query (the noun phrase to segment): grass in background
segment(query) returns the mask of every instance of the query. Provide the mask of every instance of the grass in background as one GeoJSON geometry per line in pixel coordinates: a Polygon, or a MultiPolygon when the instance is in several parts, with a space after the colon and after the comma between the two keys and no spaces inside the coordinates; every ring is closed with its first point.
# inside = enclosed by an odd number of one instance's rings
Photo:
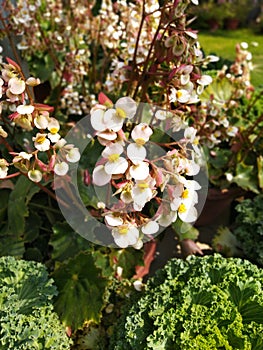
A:
{"type": "Polygon", "coordinates": [[[249,45],[249,50],[253,56],[252,61],[255,69],[251,73],[251,78],[253,86],[263,86],[263,35],[255,34],[251,30],[247,29],[241,29],[239,30],[228,31],[224,30],[219,30],[215,32],[204,32],[200,31],[198,35],[199,40],[200,44],[206,55],[211,54],[216,54],[224,59],[233,60],[235,56],[235,47],[237,43],[243,42],[247,42],[249,45]],[[258,43],[258,46],[253,46],[254,42],[258,43]]]}

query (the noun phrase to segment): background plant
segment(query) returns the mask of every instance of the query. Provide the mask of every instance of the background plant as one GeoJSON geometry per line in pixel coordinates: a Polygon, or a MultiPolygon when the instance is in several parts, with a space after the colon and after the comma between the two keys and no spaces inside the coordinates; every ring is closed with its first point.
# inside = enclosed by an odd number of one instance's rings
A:
{"type": "Polygon", "coordinates": [[[57,293],[56,287],[54,286],[53,281],[49,279],[47,270],[45,266],[39,263],[21,260],[17,260],[13,257],[0,257],[1,293],[0,313],[1,325],[0,331],[1,335],[1,349],[38,349],[42,348],[49,349],[70,349],[71,342],[67,336],[63,327],[52,305],[52,300],[57,293]]]}
{"type": "Polygon", "coordinates": [[[263,306],[262,293],[262,270],[247,261],[235,258],[225,259],[218,255],[201,258],[191,256],[185,261],[172,259],[163,269],[158,271],[155,277],[149,280],[143,292],[131,299],[131,303],[127,305],[120,320],[117,324],[115,330],[115,335],[112,339],[110,349],[153,349],[157,348],[164,349],[217,349],[221,347],[231,349],[241,348],[248,349],[261,349],[263,340],[262,335],[262,310],[263,306]]]}

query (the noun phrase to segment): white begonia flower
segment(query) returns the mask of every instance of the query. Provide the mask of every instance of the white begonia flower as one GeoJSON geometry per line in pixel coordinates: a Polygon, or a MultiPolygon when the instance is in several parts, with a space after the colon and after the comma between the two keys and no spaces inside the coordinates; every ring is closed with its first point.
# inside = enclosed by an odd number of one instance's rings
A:
{"type": "Polygon", "coordinates": [[[188,140],[190,143],[194,143],[196,136],[197,130],[193,127],[187,127],[184,131],[184,138],[188,140]]]}
{"type": "Polygon", "coordinates": [[[112,108],[105,111],[104,109],[97,109],[91,112],[91,124],[94,130],[98,132],[104,132],[107,130],[114,131],[112,132],[117,132],[122,128],[124,120],[120,119],[116,117],[116,110],[112,108]]]}
{"type": "Polygon", "coordinates": [[[123,220],[120,216],[112,214],[107,214],[106,216],[105,214],[105,219],[106,223],[110,226],[117,227],[115,226],[119,226],[123,224],[123,220]]]}
{"type": "Polygon", "coordinates": [[[123,152],[123,146],[118,143],[115,143],[105,148],[102,153],[102,157],[107,158],[108,160],[105,165],[105,172],[111,175],[116,174],[124,174],[128,167],[128,163],[126,159],[124,157],[120,157],[120,156],[123,152]]]}
{"type": "Polygon", "coordinates": [[[13,95],[18,95],[22,94],[25,90],[26,86],[25,82],[21,79],[17,77],[12,77],[8,82],[8,87],[10,91],[13,95]]]}
{"type": "Polygon", "coordinates": [[[139,238],[139,231],[135,226],[128,224],[124,224],[117,227],[112,230],[112,235],[116,244],[117,245],[121,248],[127,248],[128,246],[132,246],[136,244],[139,238]]]}
{"type": "Polygon", "coordinates": [[[191,2],[195,5],[199,5],[199,0],[191,0],[191,2]]]}
{"type": "Polygon", "coordinates": [[[48,127],[49,120],[49,116],[48,112],[46,116],[44,113],[39,115],[35,118],[34,119],[34,123],[37,128],[40,129],[44,130],[45,129],[48,127]]]}
{"type": "Polygon", "coordinates": [[[144,123],[140,123],[134,127],[131,133],[131,136],[134,141],[138,144],[140,145],[144,145],[149,139],[150,137],[153,133],[152,129],[150,128],[148,124],[144,123]]]}
{"type": "Polygon", "coordinates": [[[37,170],[30,170],[28,173],[28,178],[32,181],[37,183],[41,181],[42,179],[42,175],[41,171],[37,170]]]}
{"type": "Polygon", "coordinates": [[[177,211],[171,211],[167,214],[162,214],[158,217],[157,221],[159,225],[163,227],[167,227],[171,225],[172,223],[176,221],[177,217],[177,211]]]}
{"type": "Polygon", "coordinates": [[[58,133],[58,132],[60,129],[60,125],[57,119],[53,118],[50,118],[48,124],[47,129],[49,130],[48,137],[49,138],[51,142],[55,143],[59,140],[61,136],[58,133]]]}
{"type": "Polygon", "coordinates": [[[169,97],[169,101],[172,102],[177,102],[177,101],[181,103],[187,103],[189,100],[191,95],[190,95],[189,91],[188,91],[184,89],[180,89],[178,90],[174,88],[172,88],[169,97]]]}
{"type": "Polygon", "coordinates": [[[207,75],[202,75],[201,78],[197,79],[197,82],[199,85],[206,86],[212,83],[213,80],[211,76],[207,75]]]}
{"type": "Polygon", "coordinates": [[[161,120],[165,120],[169,118],[170,117],[172,117],[172,114],[168,111],[159,109],[159,110],[156,111],[155,115],[156,119],[161,120]]]}
{"type": "Polygon", "coordinates": [[[196,163],[193,159],[189,160],[187,159],[186,163],[185,164],[185,174],[189,176],[194,176],[198,174],[200,170],[200,165],[196,163]]]}
{"type": "Polygon", "coordinates": [[[124,186],[122,187],[120,197],[121,201],[122,201],[126,204],[128,204],[132,202],[133,202],[132,193],[133,184],[130,182],[128,183],[124,186]]]}
{"type": "Polygon", "coordinates": [[[62,176],[66,175],[69,169],[69,165],[65,162],[58,162],[60,163],[56,163],[54,167],[54,171],[56,175],[62,176]]]}
{"type": "Polygon", "coordinates": [[[136,125],[132,131],[131,135],[132,139],[136,142],[134,144],[130,144],[127,148],[127,154],[129,158],[133,163],[133,164],[137,164],[145,159],[146,157],[147,152],[143,145],[148,141],[150,137],[153,133],[152,129],[146,123],[142,123],[138,125],[136,125]]]}
{"type": "Polygon", "coordinates": [[[40,84],[41,82],[39,78],[30,77],[26,80],[26,84],[30,86],[34,87],[40,84]]]}
{"type": "Polygon", "coordinates": [[[151,220],[149,221],[141,227],[141,229],[143,233],[148,235],[149,234],[153,234],[157,233],[159,229],[159,224],[155,221],[151,220]]]}
{"type": "Polygon", "coordinates": [[[103,186],[109,183],[111,179],[111,175],[105,172],[105,166],[103,165],[99,165],[94,168],[92,176],[93,182],[96,186],[103,186]]]}
{"type": "Polygon", "coordinates": [[[4,84],[4,81],[1,77],[0,80],[0,99],[2,96],[3,92],[3,88],[2,88],[4,84]]]}
{"type": "Polygon", "coordinates": [[[145,162],[141,161],[140,160],[137,164],[130,166],[129,171],[130,176],[136,180],[144,180],[148,177],[149,173],[149,164],[145,162]]]}
{"type": "Polygon", "coordinates": [[[190,74],[182,74],[180,77],[181,84],[184,85],[188,84],[190,81],[190,74]]]}
{"type": "Polygon", "coordinates": [[[35,108],[33,107],[35,106],[29,105],[19,105],[16,110],[18,114],[23,115],[31,115],[33,112],[35,108]]]}
{"type": "Polygon", "coordinates": [[[235,137],[238,132],[239,128],[238,130],[238,127],[234,126],[229,126],[226,131],[227,135],[230,137],[235,137]]]}
{"type": "Polygon", "coordinates": [[[40,151],[46,151],[50,149],[50,140],[46,138],[47,134],[37,133],[36,137],[34,137],[31,139],[35,142],[34,143],[35,148],[39,150],[40,151]]]}
{"type": "Polygon", "coordinates": [[[209,55],[205,57],[209,60],[210,63],[217,62],[221,59],[217,56],[213,55],[209,55]]]}
{"type": "Polygon", "coordinates": [[[132,98],[128,97],[123,97],[119,99],[118,99],[116,103],[115,104],[116,111],[118,116],[119,117],[123,119],[127,118],[129,119],[133,118],[136,113],[137,108],[137,104],[136,103],[132,98]]]}
{"type": "Polygon", "coordinates": [[[54,146],[56,149],[60,149],[64,147],[66,145],[67,141],[63,138],[62,138],[58,140],[54,146]]]}
{"type": "Polygon", "coordinates": [[[134,187],[133,186],[132,192],[133,204],[134,210],[139,211],[141,211],[145,205],[145,204],[151,200],[153,196],[153,192],[151,188],[150,189],[150,184],[146,181],[138,181],[134,187]]]}
{"type": "Polygon", "coordinates": [[[143,146],[136,143],[132,143],[128,145],[127,150],[127,155],[128,157],[135,165],[145,160],[147,153],[146,148],[143,146]]]}
{"type": "Polygon", "coordinates": [[[143,243],[142,239],[139,238],[135,244],[131,246],[134,247],[132,248],[139,250],[143,247],[143,243]]]}
{"type": "Polygon", "coordinates": [[[2,159],[4,158],[0,159],[0,179],[2,179],[6,177],[8,172],[8,167],[9,163],[4,159],[2,159]]]}
{"type": "Polygon", "coordinates": [[[80,156],[79,149],[75,147],[74,147],[70,149],[66,155],[67,162],[68,161],[72,163],[78,162],[80,160],[80,156]]]}
{"type": "Polygon", "coordinates": [[[192,204],[190,201],[189,202],[185,202],[181,203],[178,209],[178,217],[184,222],[185,222],[189,223],[194,222],[197,220],[198,214],[196,209],[192,204]]]}
{"type": "Polygon", "coordinates": [[[241,48],[246,50],[247,48],[248,50],[248,46],[249,47],[247,42],[241,42],[240,44],[241,48]]]}
{"type": "Polygon", "coordinates": [[[140,291],[142,291],[143,283],[141,282],[143,281],[137,280],[133,282],[133,287],[134,285],[135,290],[140,291]]]}
{"type": "Polygon", "coordinates": [[[13,162],[15,158],[21,159],[30,160],[32,156],[33,155],[28,153],[21,151],[23,152],[19,152],[19,153],[13,160],[13,162]]]}

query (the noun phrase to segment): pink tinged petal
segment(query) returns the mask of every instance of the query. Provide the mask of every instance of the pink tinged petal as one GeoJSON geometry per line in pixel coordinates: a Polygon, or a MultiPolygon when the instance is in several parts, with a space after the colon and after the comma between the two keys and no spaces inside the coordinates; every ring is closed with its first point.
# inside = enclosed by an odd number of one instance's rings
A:
{"type": "Polygon", "coordinates": [[[126,171],[128,167],[128,163],[126,159],[122,157],[121,157],[117,160],[112,162],[110,161],[105,164],[105,172],[108,174],[113,174],[115,175],[120,174],[124,174],[126,171]]]}
{"type": "Polygon", "coordinates": [[[155,221],[149,221],[147,224],[143,225],[141,229],[144,234],[154,234],[158,232],[159,228],[159,224],[155,221]]]}
{"type": "Polygon", "coordinates": [[[123,224],[123,219],[121,217],[110,214],[108,215],[106,215],[105,218],[106,223],[110,226],[119,226],[123,224]]]}
{"type": "Polygon", "coordinates": [[[25,91],[26,85],[24,81],[16,77],[14,77],[9,80],[8,85],[9,89],[12,94],[17,95],[21,94],[25,91]]]}
{"type": "Polygon", "coordinates": [[[106,125],[105,124],[103,119],[104,115],[104,110],[98,109],[91,113],[91,124],[94,130],[99,131],[103,131],[107,129],[106,125]]]}
{"type": "Polygon", "coordinates": [[[65,162],[61,162],[56,164],[55,163],[54,170],[55,174],[61,176],[62,176],[66,175],[69,169],[69,167],[67,163],[65,162]]]}
{"type": "Polygon", "coordinates": [[[127,155],[130,160],[135,164],[137,164],[142,161],[145,160],[147,153],[146,149],[142,146],[140,146],[135,143],[131,143],[127,148],[127,155]]]}
{"type": "Polygon", "coordinates": [[[17,112],[18,113],[22,115],[25,115],[33,113],[34,109],[35,109],[34,106],[30,105],[19,105],[16,110],[17,112]]]}
{"type": "Polygon", "coordinates": [[[106,130],[102,132],[98,132],[97,135],[98,137],[108,141],[112,141],[116,139],[117,137],[117,133],[113,131],[109,130],[106,130]]]}
{"type": "Polygon", "coordinates": [[[93,179],[93,183],[98,186],[103,186],[109,183],[111,179],[111,175],[105,172],[105,168],[104,165],[99,165],[94,169],[92,177],[93,179]]]}
{"type": "Polygon", "coordinates": [[[138,164],[131,166],[129,170],[130,174],[130,176],[136,180],[145,180],[149,175],[149,164],[145,162],[139,162],[138,164]]]}
{"type": "Polygon", "coordinates": [[[135,114],[137,109],[137,105],[135,101],[132,98],[128,97],[123,97],[119,99],[118,99],[115,105],[116,109],[120,109],[125,112],[126,117],[129,119],[133,118],[135,114]]]}

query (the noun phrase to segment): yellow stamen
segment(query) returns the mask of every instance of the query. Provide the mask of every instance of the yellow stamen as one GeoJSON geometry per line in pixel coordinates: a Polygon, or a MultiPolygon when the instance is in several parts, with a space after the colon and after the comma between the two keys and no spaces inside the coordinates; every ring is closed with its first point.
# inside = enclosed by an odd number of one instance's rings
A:
{"type": "Polygon", "coordinates": [[[126,118],[126,114],[125,111],[120,108],[116,108],[116,113],[118,117],[125,119],[126,118]]]}
{"type": "Polygon", "coordinates": [[[143,190],[144,189],[149,188],[149,184],[147,183],[142,183],[138,184],[138,187],[143,190]]]}
{"type": "Polygon", "coordinates": [[[118,154],[111,154],[110,156],[109,154],[108,160],[111,162],[115,162],[119,159],[120,155],[118,154]]]}
{"type": "Polygon", "coordinates": [[[50,133],[52,134],[56,134],[58,132],[58,128],[54,127],[53,127],[49,129],[50,133]]]}
{"type": "Polygon", "coordinates": [[[119,234],[123,235],[128,233],[128,227],[126,226],[120,226],[118,231],[119,233],[119,234]]]}
{"type": "Polygon", "coordinates": [[[189,190],[187,189],[185,189],[182,194],[181,197],[185,199],[189,197],[189,190]]]}
{"type": "Polygon", "coordinates": [[[137,138],[135,141],[137,145],[142,146],[144,145],[146,141],[142,138],[137,138]]]}
{"type": "Polygon", "coordinates": [[[178,98],[182,97],[183,93],[181,91],[177,91],[176,94],[177,99],[178,98]]]}
{"type": "Polygon", "coordinates": [[[39,144],[43,144],[46,139],[47,138],[43,135],[44,136],[38,136],[36,140],[37,143],[39,144]]]}
{"type": "Polygon", "coordinates": [[[182,205],[181,203],[178,209],[178,212],[181,213],[185,213],[187,210],[185,204],[182,203],[182,205]]]}

